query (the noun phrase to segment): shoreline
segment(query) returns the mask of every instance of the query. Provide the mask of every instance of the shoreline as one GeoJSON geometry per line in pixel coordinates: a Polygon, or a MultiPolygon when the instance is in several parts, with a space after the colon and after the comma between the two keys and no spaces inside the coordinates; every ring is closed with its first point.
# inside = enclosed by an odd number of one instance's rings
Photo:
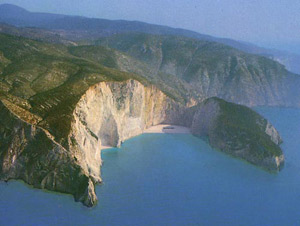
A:
{"type": "MultiPolygon", "coordinates": [[[[190,128],[186,127],[169,124],[160,124],[158,125],[152,126],[144,130],[141,134],[154,133],[159,134],[163,133],[168,134],[189,134],[191,133],[190,128]]],[[[115,147],[107,146],[102,146],[101,149],[102,150],[113,148],[115,147]]]]}
{"type": "Polygon", "coordinates": [[[149,127],[149,128],[143,131],[143,133],[159,133],[176,134],[190,134],[190,128],[186,127],[169,124],[160,124],[158,125],[149,127]]]}

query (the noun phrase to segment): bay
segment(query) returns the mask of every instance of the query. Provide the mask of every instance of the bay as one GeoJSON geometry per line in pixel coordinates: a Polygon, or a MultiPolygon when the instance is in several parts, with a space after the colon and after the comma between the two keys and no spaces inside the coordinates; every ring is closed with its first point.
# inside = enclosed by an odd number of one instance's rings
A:
{"type": "Polygon", "coordinates": [[[214,150],[204,141],[188,134],[143,134],[124,142],[121,148],[107,149],[102,152],[103,161],[102,172],[103,184],[96,187],[99,204],[94,208],[89,209],[74,201],[72,196],[47,192],[32,188],[19,181],[0,182],[0,225],[300,225],[300,110],[289,108],[273,108],[262,107],[254,109],[270,120],[279,131],[284,141],[282,146],[286,159],[285,168],[278,174],[271,174],[257,167],[214,150]]]}

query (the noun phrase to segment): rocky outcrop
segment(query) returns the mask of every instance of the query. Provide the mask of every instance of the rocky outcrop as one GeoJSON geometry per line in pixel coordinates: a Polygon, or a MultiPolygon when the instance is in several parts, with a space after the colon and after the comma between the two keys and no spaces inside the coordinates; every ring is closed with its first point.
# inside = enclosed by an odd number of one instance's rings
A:
{"type": "Polygon", "coordinates": [[[101,146],[119,146],[124,140],[142,133],[145,128],[162,123],[181,125],[192,128],[193,133],[198,136],[207,136],[212,146],[265,168],[277,169],[283,161],[282,153],[279,147],[280,139],[275,129],[259,116],[254,116],[249,109],[215,99],[211,99],[197,106],[199,102],[210,96],[219,96],[235,102],[249,104],[286,104],[287,96],[299,97],[299,79],[287,73],[281,66],[257,57],[251,56],[210,43],[199,43],[192,40],[179,40],[168,37],[156,37],[148,44],[138,38],[133,41],[126,49],[134,44],[135,59],[102,47],[81,47],[70,52],[78,57],[72,57],[63,46],[56,46],[18,37],[0,34],[0,176],[0,180],[21,179],[35,187],[72,194],[76,200],[92,207],[97,201],[94,185],[100,182],[101,146]],[[293,86],[285,85],[284,78],[293,86]],[[157,84],[159,89],[150,84],[157,84]],[[267,93],[268,101],[264,100],[267,93]]]}
{"type": "Polygon", "coordinates": [[[72,149],[78,150],[75,153],[83,153],[81,161],[83,166],[97,182],[101,182],[100,175],[100,169],[101,161],[100,156],[101,146],[120,146],[122,142],[131,137],[141,134],[144,129],[150,126],[159,124],[165,121],[167,117],[166,113],[176,106],[175,102],[169,98],[156,88],[152,86],[146,87],[134,80],[120,83],[116,82],[110,82],[100,83],[91,87],[80,100],[74,112],[74,120],[72,124],[72,131],[70,135],[70,140],[73,140],[72,149]]]}
{"type": "Polygon", "coordinates": [[[271,140],[276,144],[278,145],[282,143],[282,140],[278,132],[273,126],[270,122],[267,122],[265,129],[265,133],[270,136],[271,140]]]}
{"type": "Polygon", "coordinates": [[[212,98],[208,99],[198,106],[193,119],[191,130],[194,135],[200,137],[208,137],[208,140],[211,146],[227,153],[231,155],[245,160],[255,165],[271,171],[278,171],[283,167],[284,161],[284,157],[282,151],[279,146],[282,142],[280,135],[277,131],[268,121],[258,114],[247,107],[227,102],[218,98],[212,98]]]}
{"type": "Polygon", "coordinates": [[[41,127],[38,122],[42,120],[31,113],[17,107],[3,99],[0,105],[0,180],[21,179],[35,187],[72,194],[76,200],[87,206],[94,206],[97,202],[97,197],[95,193],[95,184],[101,182],[100,168],[101,164],[101,146],[120,146],[123,141],[140,134],[148,127],[163,123],[168,123],[190,127],[193,134],[200,137],[207,136],[211,145],[216,148],[270,170],[277,170],[282,166],[284,158],[278,144],[282,141],[275,128],[263,118],[246,107],[231,104],[216,98],[209,99],[198,106],[186,107],[177,103],[154,86],[150,85],[146,86],[134,80],[128,80],[124,82],[102,82],[90,87],[80,99],[73,110],[68,137],[61,140],[67,140],[67,144],[62,144],[47,130],[41,127]],[[229,116],[234,118],[234,124],[229,116]]]}
{"type": "Polygon", "coordinates": [[[70,139],[72,142],[72,149],[77,150],[76,153],[83,153],[81,162],[85,169],[95,181],[100,182],[101,150],[101,146],[108,146],[119,147],[121,143],[130,138],[141,134],[146,128],[163,123],[167,123],[190,126],[193,113],[192,109],[187,110],[185,107],[177,103],[155,87],[151,85],[147,87],[134,80],[129,80],[126,82],[105,82],[94,85],[83,95],[74,111],[74,118],[70,135],[70,139]]]}
{"type": "Polygon", "coordinates": [[[147,127],[165,122],[174,122],[179,119],[183,123],[189,123],[189,119],[182,120],[181,115],[185,114],[185,109],[152,85],[147,87],[134,80],[129,80],[125,82],[102,82],[90,87],[82,97],[74,109],[70,132],[67,138],[69,145],[63,145],[56,141],[55,137],[51,135],[49,131],[37,125],[39,120],[31,113],[12,104],[6,100],[2,100],[0,107],[0,139],[0,180],[21,179],[35,187],[72,194],[77,201],[81,201],[85,206],[94,206],[97,202],[94,185],[101,182],[100,172],[101,160],[101,146],[120,146],[122,142],[129,138],[142,133],[147,127]]]}
{"type": "Polygon", "coordinates": [[[248,108],[226,102],[217,98],[211,98],[199,105],[190,108],[186,108],[175,102],[159,90],[152,86],[146,87],[134,80],[130,80],[122,83],[110,82],[100,83],[90,88],[79,102],[74,112],[74,121],[72,125],[72,132],[69,139],[76,141],[72,148],[79,153],[84,153],[81,166],[85,169],[96,182],[100,182],[101,150],[101,146],[120,146],[122,142],[134,136],[141,134],[144,130],[150,126],[165,123],[175,124],[190,127],[193,134],[200,137],[208,136],[211,145],[216,148],[269,170],[278,170],[282,167],[284,160],[282,152],[278,145],[281,143],[281,139],[275,128],[266,120],[248,108]],[[232,122],[236,127],[227,133],[228,125],[218,124],[219,118],[225,114],[231,114],[230,112],[226,112],[224,108],[230,108],[230,111],[235,112],[235,120],[242,116],[249,115],[254,115],[253,121],[248,122],[252,117],[245,118],[232,122]],[[244,136],[249,138],[248,142],[242,144],[243,140],[237,140],[239,133],[243,133],[244,136]],[[249,123],[252,130],[246,130],[242,131],[245,122],[249,123]],[[260,141],[254,138],[256,132],[262,140],[260,141]],[[217,136],[222,130],[227,136],[217,136]],[[251,146],[253,142],[258,144],[251,146]],[[274,152],[269,150],[274,148],[274,152]]]}
{"type": "Polygon", "coordinates": [[[91,181],[88,174],[84,172],[80,165],[76,161],[76,159],[73,154],[54,141],[50,134],[46,131],[34,125],[28,123],[19,118],[14,114],[0,101],[0,179],[7,181],[11,179],[20,179],[35,187],[74,195],[75,199],[84,202],[85,205],[90,206],[94,205],[97,200],[94,190],[94,185],[91,181]]]}

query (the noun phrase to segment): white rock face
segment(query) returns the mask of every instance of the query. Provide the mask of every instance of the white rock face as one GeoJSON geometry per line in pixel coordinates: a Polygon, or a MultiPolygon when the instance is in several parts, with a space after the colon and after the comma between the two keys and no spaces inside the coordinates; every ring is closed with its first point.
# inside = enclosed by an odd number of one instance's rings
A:
{"type": "Polygon", "coordinates": [[[282,141],[282,140],[277,130],[268,122],[267,121],[266,130],[265,128],[265,133],[270,136],[271,140],[276,144],[279,145],[282,141]]]}
{"type": "MultiPolygon", "coordinates": [[[[198,106],[196,112],[191,111],[190,114],[186,109],[188,108],[181,107],[159,90],[152,86],[146,87],[140,83],[134,80],[129,80],[125,82],[103,82],[90,87],[77,104],[73,114],[74,118],[72,125],[72,130],[69,139],[74,155],[85,172],[91,178],[96,182],[101,182],[100,170],[101,164],[101,146],[111,146],[115,147],[120,146],[123,141],[140,134],[146,129],[151,126],[166,123],[181,125],[191,127],[191,131],[194,135],[203,136],[207,136],[211,130],[218,115],[220,110],[218,105],[214,100],[206,104],[205,108],[198,106]]],[[[269,122],[266,126],[265,131],[277,145],[281,142],[281,138],[275,128],[269,122]]],[[[279,160],[272,159],[271,161],[278,162],[279,160]]]]}
{"type": "Polygon", "coordinates": [[[130,80],[126,82],[106,82],[100,83],[90,88],[80,100],[74,112],[74,121],[72,125],[72,131],[70,139],[74,146],[76,158],[80,161],[83,168],[97,182],[101,181],[100,175],[101,157],[101,146],[120,146],[123,141],[137,135],[141,134],[144,130],[150,126],[160,124],[166,120],[166,113],[174,102],[156,88],[152,86],[146,87],[134,80],[130,80]]]}
{"type": "MultiPolygon", "coordinates": [[[[222,150],[222,145],[232,143],[232,135],[223,137],[214,137],[216,129],[220,130],[224,128],[216,128],[215,125],[221,110],[219,100],[213,98],[196,106],[191,102],[186,107],[178,103],[168,97],[154,86],[145,86],[135,80],[129,80],[125,82],[103,82],[90,87],[81,98],[74,109],[71,124],[71,129],[67,138],[68,143],[60,144],[49,131],[34,124],[36,118],[29,114],[30,123],[25,121],[15,113],[15,107],[0,101],[0,120],[3,125],[0,129],[0,141],[9,145],[0,146],[3,158],[0,167],[0,180],[20,179],[39,188],[73,194],[76,201],[80,201],[87,206],[94,206],[97,202],[97,197],[95,193],[95,184],[101,182],[100,168],[101,164],[101,150],[103,146],[118,146],[127,139],[140,134],[151,126],[162,124],[181,125],[192,129],[187,131],[196,136],[209,136],[210,141],[216,138],[216,142],[210,144],[222,150]]],[[[229,147],[228,153],[265,168],[280,169],[285,161],[283,155],[269,157],[259,161],[249,153],[235,154],[238,143],[233,147],[229,147]]],[[[281,141],[279,134],[271,124],[264,121],[259,126],[269,137],[277,146],[281,141]]]]}

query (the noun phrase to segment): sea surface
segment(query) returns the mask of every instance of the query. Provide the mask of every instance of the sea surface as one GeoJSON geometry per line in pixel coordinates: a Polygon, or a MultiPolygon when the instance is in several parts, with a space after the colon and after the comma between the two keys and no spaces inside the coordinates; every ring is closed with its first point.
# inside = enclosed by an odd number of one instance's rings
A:
{"type": "Polygon", "coordinates": [[[283,170],[277,174],[271,174],[245,162],[226,155],[209,147],[208,143],[188,134],[144,134],[126,141],[120,149],[108,149],[102,152],[104,163],[102,170],[103,184],[96,187],[99,203],[95,208],[89,209],[79,203],[75,203],[72,196],[47,192],[32,188],[19,181],[12,181],[8,183],[0,182],[0,225],[128,225],[132,226],[153,225],[261,225],[300,225],[300,110],[288,108],[256,108],[255,109],[270,120],[279,131],[283,138],[284,142],[282,146],[286,157],[286,164],[283,170]]]}

